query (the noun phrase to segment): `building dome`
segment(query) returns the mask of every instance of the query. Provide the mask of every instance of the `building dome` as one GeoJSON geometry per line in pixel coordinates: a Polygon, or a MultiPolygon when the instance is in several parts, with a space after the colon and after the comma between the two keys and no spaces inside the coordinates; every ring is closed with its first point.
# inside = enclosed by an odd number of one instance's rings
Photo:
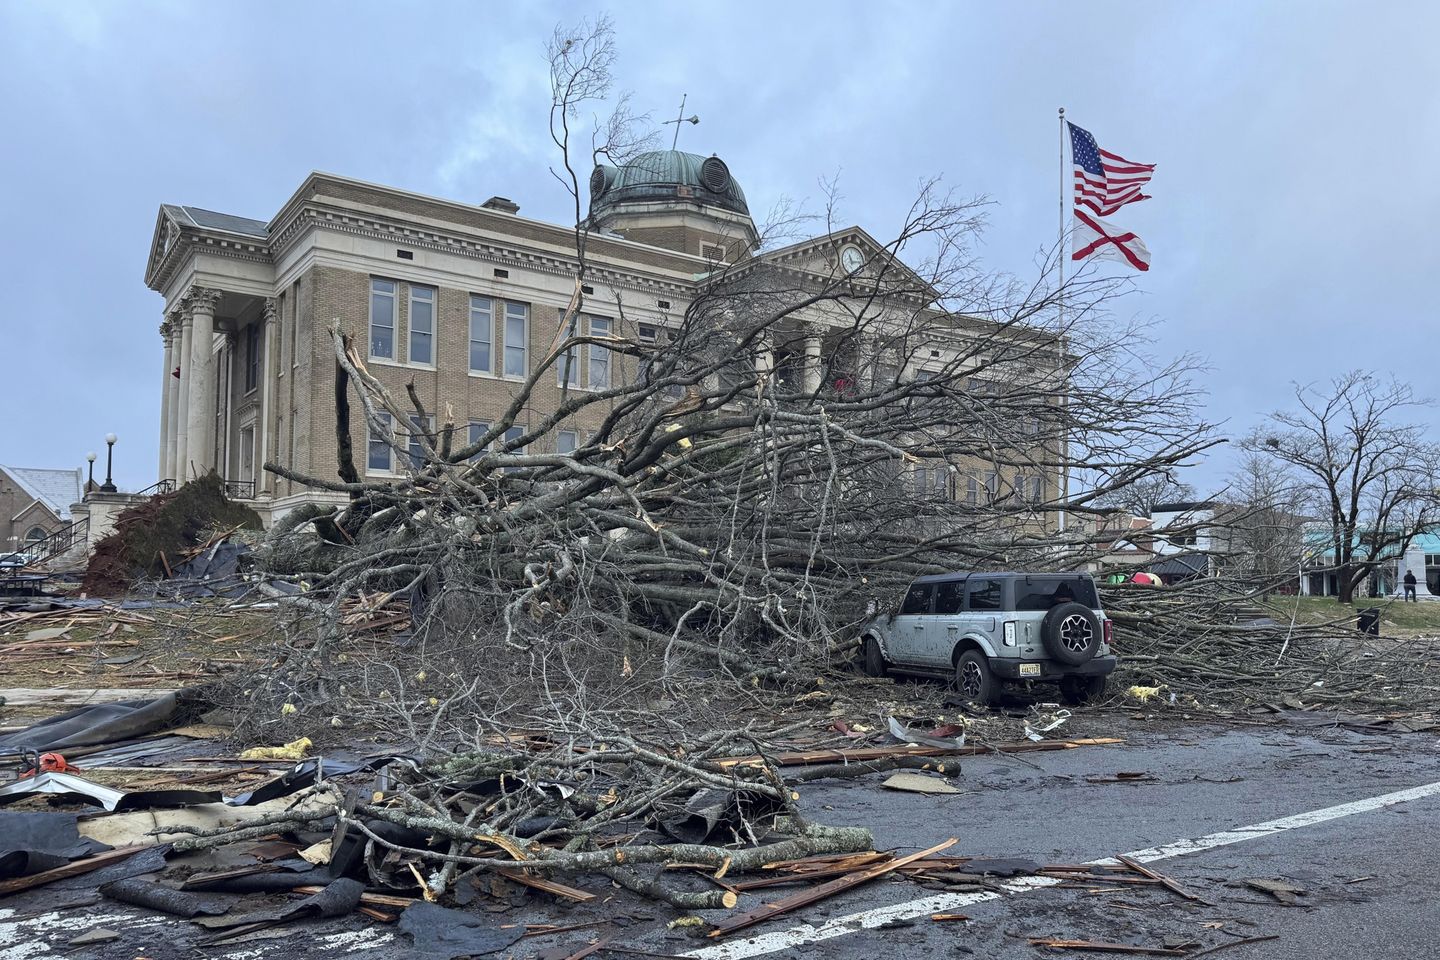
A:
{"type": "Polygon", "coordinates": [[[747,217],[749,213],[743,192],[723,161],[716,156],[706,157],[674,150],[647,152],[618,167],[601,164],[596,166],[590,178],[590,211],[592,218],[599,218],[626,205],[673,201],[681,199],[719,208],[747,217]]]}

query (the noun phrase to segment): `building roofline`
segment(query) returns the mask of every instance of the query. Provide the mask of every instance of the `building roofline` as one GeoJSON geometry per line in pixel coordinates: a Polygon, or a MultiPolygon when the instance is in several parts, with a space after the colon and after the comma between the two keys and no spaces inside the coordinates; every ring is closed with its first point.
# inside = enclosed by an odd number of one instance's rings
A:
{"type": "MultiPolygon", "coordinates": [[[[312,185],[323,180],[349,186],[373,190],[493,218],[498,223],[517,222],[573,240],[575,228],[482,206],[320,170],[312,170],[267,223],[267,230],[273,235],[277,227],[290,212],[291,208],[300,204],[313,192],[312,185]]],[[[658,252],[675,258],[679,261],[700,267],[709,267],[710,261],[704,257],[592,230],[588,235],[592,239],[601,239],[606,243],[647,252],[658,252]]]]}

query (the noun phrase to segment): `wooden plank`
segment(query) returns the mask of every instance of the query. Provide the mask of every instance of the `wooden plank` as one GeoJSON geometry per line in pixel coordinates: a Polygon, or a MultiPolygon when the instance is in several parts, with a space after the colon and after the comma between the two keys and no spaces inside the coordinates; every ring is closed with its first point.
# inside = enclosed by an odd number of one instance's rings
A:
{"type": "Polygon", "coordinates": [[[174,688],[121,688],[107,689],[85,688],[0,688],[0,694],[8,706],[73,706],[134,700],[149,700],[174,692],[174,688]]]}
{"type": "Polygon", "coordinates": [[[154,844],[144,844],[111,850],[58,867],[27,876],[0,881],[0,897],[27,890],[53,882],[85,874],[100,868],[126,859],[140,852],[151,848],[154,844]]]}
{"type": "Polygon", "coordinates": [[[951,838],[929,849],[904,857],[866,868],[755,909],[723,921],[709,933],[709,937],[720,937],[774,917],[811,904],[872,880],[907,864],[943,851],[958,842],[958,838],[951,838]]]}
{"type": "MultiPolygon", "coordinates": [[[[360,904],[374,907],[389,907],[403,909],[416,902],[416,898],[411,898],[365,892],[360,895],[360,904]]],[[[319,894],[325,887],[318,885],[305,885],[292,888],[291,893],[310,895],[319,894]]]]}
{"type": "Polygon", "coordinates": [[[547,878],[540,877],[522,869],[498,868],[495,873],[528,887],[550,893],[575,902],[587,902],[596,898],[596,894],[569,886],[547,878]]]}
{"type": "Polygon", "coordinates": [[[1123,864],[1141,875],[1159,883],[1179,895],[1188,900],[1212,906],[1215,905],[1201,897],[1187,890],[1171,878],[1150,869],[1131,857],[1120,855],[1115,858],[1123,864]]]}
{"type": "Polygon", "coordinates": [[[1075,940],[1033,938],[1029,940],[1030,945],[1064,949],[1102,952],[1170,956],[1188,956],[1187,950],[1173,949],[1126,944],[1075,940]]]}
{"type": "MultiPolygon", "coordinates": [[[[839,748],[775,753],[764,758],[781,766],[798,766],[824,763],[861,762],[900,757],[974,756],[996,753],[1013,754],[1071,749],[1082,746],[1111,745],[1124,742],[1117,738],[1087,738],[1067,741],[1011,742],[989,745],[973,744],[958,748],[942,748],[908,744],[863,748],[839,748]]],[[[757,755],[716,759],[714,763],[726,769],[748,764],[758,765],[765,762],[757,755]]]]}

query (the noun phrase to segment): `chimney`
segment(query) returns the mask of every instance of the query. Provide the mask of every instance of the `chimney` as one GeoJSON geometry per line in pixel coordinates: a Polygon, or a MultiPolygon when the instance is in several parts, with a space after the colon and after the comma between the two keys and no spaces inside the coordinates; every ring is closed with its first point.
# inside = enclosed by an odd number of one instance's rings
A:
{"type": "Polygon", "coordinates": [[[517,214],[520,206],[507,198],[497,196],[493,196],[482,204],[483,208],[495,210],[510,214],[517,214]]]}

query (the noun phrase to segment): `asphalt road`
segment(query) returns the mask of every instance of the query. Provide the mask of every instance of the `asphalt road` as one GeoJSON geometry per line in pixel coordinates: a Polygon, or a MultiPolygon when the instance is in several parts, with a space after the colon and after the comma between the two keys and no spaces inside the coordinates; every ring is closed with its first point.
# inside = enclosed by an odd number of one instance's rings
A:
{"type": "MultiPolygon", "coordinates": [[[[1115,894],[1026,884],[984,899],[924,889],[910,882],[883,880],[718,942],[664,929],[668,911],[616,902],[605,909],[631,917],[614,942],[663,954],[730,960],[752,957],[981,957],[1104,956],[1041,951],[1027,942],[1032,937],[1098,940],[1150,946],[1196,941],[1208,947],[1250,937],[1273,936],[1273,940],[1227,948],[1224,960],[1429,957],[1439,954],[1440,872],[1433,866],[1440,851],[1440,740],[1430,734],[1364,735],[1338,730],[1319,733],[1276,726],[1225,728],[1208,726],[1127,731],[1125,745],[964,761],[958,795],[926,796],[882,790],[879,777],[807,785],[802,802],[818,821],[872,827],[879,845],[908,852],[958,837],[950,853],[1074,863],[1145,850],[1156,868],[1209,902],[1193,903],[1163,889],[1136,886],[1115,894]],[[1250,878],[1283,879],[1306,891],[1296,906],[1285,906],[1241,883],[1250,878]],[[941,907],[973,918],[965,923],[934,923],[930,910],[959,896],[960,904],[941,907]],[[1087,782],[1123,771],[1146,772],[1157,779],[1135,784],[1087,782]],[[1175,842],[1207,837],[1208,849],[1174,848],[1175,842]],[[1269,822],[1263,831],[1233,832],[1269,822]]],[[[115,958],[221,957],[235,959],[344,957],[366,960],[410,955],[405,939],[390,929],[355,918],[310,925],[281,939],[260,939],[203,951],[190,925],[104,903],[56,911],[57,898],[42,890],[0,901],[0,960],[61,956],[115,958]],[[87,951],[66,946],[70,938],[96,925],[120,930],[123,940],[87,951]]],[[[497,914],[496,922],[575,922],[600,916],[575,907],[497,914]]],[[[585,935],[574,933],[521,941],[516,958],[585,945],[585,935]]]]}

